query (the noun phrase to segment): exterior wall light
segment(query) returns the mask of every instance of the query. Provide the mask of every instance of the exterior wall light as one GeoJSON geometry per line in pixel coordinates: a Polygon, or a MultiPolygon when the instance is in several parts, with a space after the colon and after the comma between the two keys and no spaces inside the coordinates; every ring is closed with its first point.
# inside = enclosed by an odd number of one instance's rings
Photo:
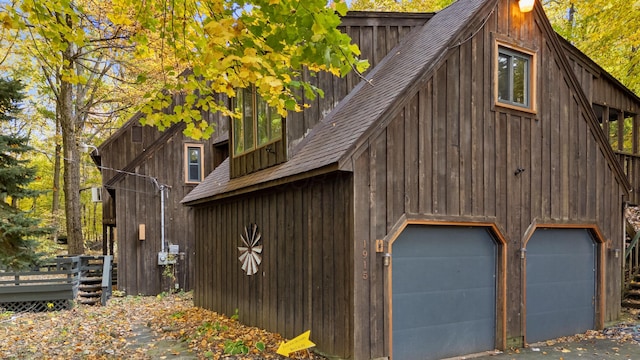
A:
{"type": "Polygon", "coordinates": [[[96,146],[88,144],[82,142],[78,144],[78,146],[80,151],[86,153],[90,151],[88,150],[94,149],[97,155],[98,151],[98,149],[96,146]]]}
{"type": "Polygon", "coordinates": [[[519,0],[519,5],[520,11],[523,13],[531,12],[534,6],[535,0],[519,0]]]}
{"type": "Polygon", "coordinates": [[[389,266],[391,261],[391,254],[389,253],[385,253],[382,255],[383,259],[383,265],[385,266],[389,266]]]}

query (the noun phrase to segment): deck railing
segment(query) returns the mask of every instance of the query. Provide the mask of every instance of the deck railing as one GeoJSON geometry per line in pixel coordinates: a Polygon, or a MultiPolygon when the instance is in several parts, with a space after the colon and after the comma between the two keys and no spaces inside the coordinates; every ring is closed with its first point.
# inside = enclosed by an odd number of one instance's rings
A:
{"type": "Polygon", "coordinates": [[[0,310],[17,312],[24,311],[38,311],[67,309],[71,307],[71,302],[77,294],[78,290],[80,261],[79,256],[71,257],[56,258],[42,266],[28,271],[15,272],[11,271],[0,271],[0,310]]]}
{"type": "Polygon", "coordinates": [[[629,197],[629,202],[633,204],[640,205],[640,154],[634,154],[617,151],[615,151],[617,157],[629,181],[632,186],[632,190],[629,197]]]}
{"type": "Polygon", "coordinates": [[[635,236],[627,246],[625,252],[624,280],[624,292],[628,289],[630,282],[634,280],[635,276],[640,273],[640,247],[639,243],[640,239],[640,232],[637,232],[635,236]]]}
{"type": "Polygon", "coordinates": [[[0,311],[20,312],[25,311],[40,311],[70,309],[72,302],[77,297],[84,278],[93,277],[98,279],[97,289],[100,290],[99,300],[102,305],[106,304],[107,299],[111,297],[112,280],[111,271],[112,256],[82,256],[58,257],[49,261],[43,265],[28,271],[0,271],[0,311]]]}

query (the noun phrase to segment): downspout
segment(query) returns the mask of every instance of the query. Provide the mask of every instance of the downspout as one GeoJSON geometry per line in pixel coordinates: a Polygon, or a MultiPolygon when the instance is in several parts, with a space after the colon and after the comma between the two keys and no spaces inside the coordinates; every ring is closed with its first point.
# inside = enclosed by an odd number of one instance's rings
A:
{"type": "Polygon", "coordinates": [[[161,222],[161,227],[160,231],[161,235],[161,253],[165,253],[167,248],[166,244],[165,233],[165,196],[168,196],[167,191],[170,187],[165,184],[159,184],[156,178],[152,178],[152,182],[160,193],[161,199],[161,210],[160,208],[161,216],[160,218],[161,222]]]}
{"type": "Polygon", "coordinates": [[[165,251],[165,196],[167,188],[166,185],[160,185],[161,205],[161,252],[164,253],[165,251]]]}

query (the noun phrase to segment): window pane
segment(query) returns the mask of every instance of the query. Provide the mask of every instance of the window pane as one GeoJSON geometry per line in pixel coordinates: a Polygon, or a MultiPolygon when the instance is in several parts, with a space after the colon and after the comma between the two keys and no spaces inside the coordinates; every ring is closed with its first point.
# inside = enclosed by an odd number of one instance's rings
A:
{"type": "Polygon", "coordinates": [[[506,48],[499,47],[497,63],[497,78],[498,96],[497,101],[509,104],[526,107],[530,107],[531,75],[530,66],[531,58],[528,54],[506,48]]]}
{"type": "Polygon", "coordinates": [[[512,63],[513,71],[513,93],[512,102],[520,104],[527,106],[528,104],[528,96],[527,92],[528,84],[528,60],[525,58],[517,56],[512,57],[513,65],[512,63]]]}
{"type": "MultiPolygon", "coordinates": [[[[244,150],[244,129],[243,122],[244,116],[241,114],[241,118],[232,118],[233,124],[233,144],[234,154],[241,154],[244,150]]],[[[235,105],[234,110],[237,113],[243,114],[242,113],[243,95],[243,90],[237,92],[234,104],[235,105]]]]}
{"type": "Polygon", "coordinates": [[[256,103],[258,108],[257,111],[257,126],[258,146],[266,144],[270,141],[270,127],[268,115],[268,107],[266,102],[258,95],[256,95],[257,99],[256,103]]]}
{"type": "Polygon", "coordinates": [[[193,181],[197,182],[201,181],[200,176],[200,170],[199,166],[195,165],[190,165],[189,168],[189,181],[193,181]]]}
{"type": "Polygon", "coordinates": [[[282,117],[261,98],[257,94],[257,121],[258,147],[265,144],[281,138],[281,129],[282,117]]]}
{"type": "Polygon", "coordinates": [[[187,149],[188,163],[188,181],[192,181],[197,182],[201,181],[201,149],[194,147],[190,147],[187,149]]]}
{"type": "Polygon", "coordinates": [[[271,140],[276,140],[281,138],[282,134],[282,116],[272,109],[271,110],[271,117],[270,115],[271,123],[271,140]]]}
{"type": "Polygon", "coordinates": [[[252,93],[251,89],[244,89],[245,95],[243,101],[244,107],[243,111],[244,129],[244,144],[245,146],[244,151],[252,150],[254,147],[254,132],[253,125],[254,127],[253,118],[254,114],[252,93]]]}
{"type": "Polygon", "coordinates": [[[505,54],[500,53],[498,57],[498,100],[507,101],[511,101],[510,95],[509,85],[510,81],[509,74],[509,63],[511,57],[505,54]]]}
{"type": "Polygon", "coordinates": [[[198,148],[189,148],[188,156],[190,165],[191,164],[198,164],[200,161],[200,155],[199,157],[200,149],[198,148]]]}

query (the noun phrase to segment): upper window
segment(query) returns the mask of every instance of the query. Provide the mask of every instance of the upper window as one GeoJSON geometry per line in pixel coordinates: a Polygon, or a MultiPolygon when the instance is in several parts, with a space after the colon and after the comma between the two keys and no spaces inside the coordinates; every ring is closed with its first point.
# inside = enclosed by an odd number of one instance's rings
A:
{"type": "Polygon", "coordinates": [[[190,183],[200,183],[204,176],[204,171],[202,157],[203,159],[203,145],[199,144],[185,144],[185,182],[190,183]]]}
{"type": "Polygon", "coordinates": [[[529,107],[530,103],[530,56],[501,47],[499,47],[498,62],[498,101],[518,106],[529,107]]]}
{"type": "Polygon", "coordinates": [[[282,138],[282,117],[263,100],[252,87],[247,89],[239,89],[233,102],[234,109],[242,116],[233,119],[233,155],[238,156],[266,145],[278,140],[282,138]]]}
{"type": "Polygon", "coordinates": [[[535,92],[534,81],[534,71],[535,67],[534,58],[534,53],[518,50],[499,44],[497,46],[495,78],[495,85],[496,103],[504,106],[527,111],[535,111],[534,96],[535,92]]]}

